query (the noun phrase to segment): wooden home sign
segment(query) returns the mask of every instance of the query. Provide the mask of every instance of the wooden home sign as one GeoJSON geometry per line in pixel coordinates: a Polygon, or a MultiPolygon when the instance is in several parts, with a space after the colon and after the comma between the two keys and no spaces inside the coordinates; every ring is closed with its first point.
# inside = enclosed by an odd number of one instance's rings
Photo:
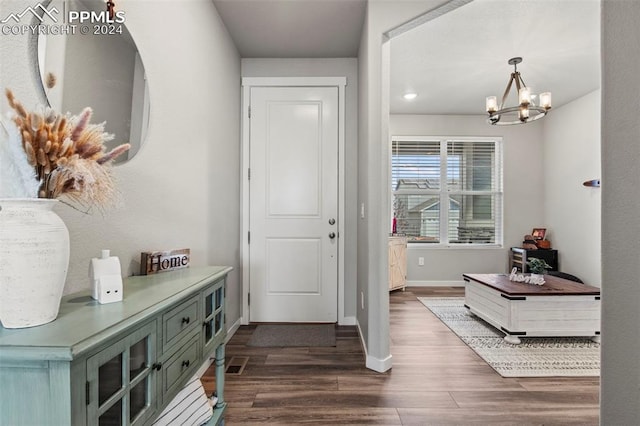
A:
{"type": "Polygon", "coordinates": [[[166,251],[142,252],[141,255],[140,275],[147,275],[179,269],[188,267],[190,260],[190,249],[180,249],[176,250],[166,251]]]}

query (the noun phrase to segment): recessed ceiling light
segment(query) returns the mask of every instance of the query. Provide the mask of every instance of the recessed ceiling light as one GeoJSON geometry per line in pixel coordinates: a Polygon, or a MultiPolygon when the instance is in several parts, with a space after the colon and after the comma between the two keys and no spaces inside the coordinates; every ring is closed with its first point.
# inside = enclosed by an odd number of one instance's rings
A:
{"type": "Polygon", "coordinates": [[[407,100],[412,100],[416,98],[417,97],[417,93],[407,93],[402,97],[407,100]]]}

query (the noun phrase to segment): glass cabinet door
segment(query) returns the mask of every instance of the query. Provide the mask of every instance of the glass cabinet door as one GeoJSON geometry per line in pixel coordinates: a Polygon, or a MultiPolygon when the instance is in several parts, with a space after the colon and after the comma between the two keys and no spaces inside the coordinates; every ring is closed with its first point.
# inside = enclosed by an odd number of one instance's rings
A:
{"type": "Polygon", "coordinates": [[[225,287],[225,280],[221,280],[216,283],[205,291],[204,298],[204,321],[203,325],[204,329],[204,354],[210,353],[213,349],[226,335],[224,311],[225,287]]]}
{"type": "Polygon", "coordinates": [[[108,426],[115,425],[135,425],[142,424],[156,412],[156,376],[153,369],[156,358],[156,323],[152,322],[132,333],[87,360],[87,420],[90,425],[108,426]]]}

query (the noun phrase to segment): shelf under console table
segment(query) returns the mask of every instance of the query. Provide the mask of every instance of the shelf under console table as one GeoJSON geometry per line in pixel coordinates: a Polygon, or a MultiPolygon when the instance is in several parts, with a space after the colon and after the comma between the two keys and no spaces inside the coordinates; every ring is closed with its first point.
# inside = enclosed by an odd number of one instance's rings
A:
{"type": "Polygon", "coordinates": [[[55,321],[41,326],[21,329],[0,329],[0,382],[4,391],[0,393],[0,424],[41,425],[150,425],[201,366],[215,356],[217,402],[210,424],[221,424],[226,406],[223,393],[226,327],[224,309],[226,276],[233,268],[222,266],[205,267],[193,267],[152,275],[124,278],[124,301],[101,305],[86,291],[68,295],[62,299],[59,315],[55,321]]]}

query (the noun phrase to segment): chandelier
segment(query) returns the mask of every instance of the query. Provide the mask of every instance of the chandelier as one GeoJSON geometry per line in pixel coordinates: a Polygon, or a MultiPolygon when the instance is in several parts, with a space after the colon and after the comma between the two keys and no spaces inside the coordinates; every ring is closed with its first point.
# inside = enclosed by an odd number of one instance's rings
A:
{"type": "Polygon", "coordinates": [[[498,106],[496,96],[490,96],[486,98],[486,111],[489,115],[487,122],[493,125],[507,125],[522,124],[539,119],[546,115],[551,106],[551,92],[540,93],[537,106],[535,101],[536,95],[532,93],[532,89],[526,86],[520,74],[517,70],[517,64],[522,62],[522,57],[515,57],[508,60],[508,64],[514,66],[514,72],[512,72],[508,83],[499,106],[498,106]],[[510,90],[515,82],[518,99],[518,105],[509,107],[505,106],[510,90]]]}

